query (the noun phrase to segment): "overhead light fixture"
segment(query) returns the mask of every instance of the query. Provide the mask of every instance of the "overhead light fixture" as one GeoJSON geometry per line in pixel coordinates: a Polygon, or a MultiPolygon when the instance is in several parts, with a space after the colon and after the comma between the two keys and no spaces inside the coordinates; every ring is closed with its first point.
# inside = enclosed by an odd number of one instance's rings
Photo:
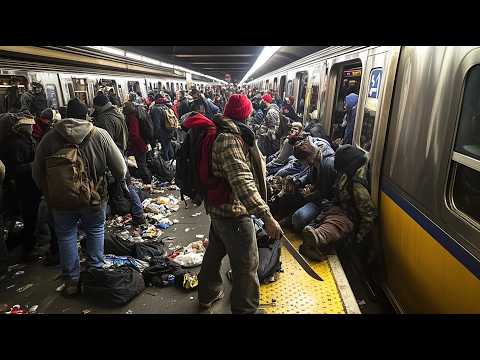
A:
{"type": "Polygon", "coordinates": [[[281,48],[281,46],[265,46],[255,62],[242,79],[238,85],[241,86],[248,78],[271,58],[271,56],[281,48]]]}
{"type": "Polygon", "coordinates": [[[177,69],[182,71],[191,73],[197,75],[222,83],[227,84],[227,82],[186,68],[163,62],[147,57],[137,54],[131,52],[127,52],[123,50],[117,48],[105,46],[86,46],[86,47],[101,51],[119,56],[121,56],[140,61],[172,69],[177,69]]]}

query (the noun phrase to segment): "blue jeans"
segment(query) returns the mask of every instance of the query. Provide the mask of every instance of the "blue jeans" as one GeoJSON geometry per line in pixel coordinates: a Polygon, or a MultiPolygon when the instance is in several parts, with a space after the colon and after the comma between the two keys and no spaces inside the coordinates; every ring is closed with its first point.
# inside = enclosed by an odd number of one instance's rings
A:
{"type": "Polygon", "coordinates": [[[101,208],[85,208],[73,211],[69,211],[53,210],[53,214],[58,241],[60,260],[63,276],[67,279],[78,280],[80,275],[80,264],[77,245],[78,224],[81,219],[82,227],[86,234],[87,265],[91,267],[101,268],[104,264],[104,231],[106,208],[106,204],[102,204],[101,208]]]}
{"type": "Polygon", "coordinates": [[[295,231],[302,231],[305,226],[306,226],[320,214],[321,210],[315,203],[310,202],[305,205],[297,210],[292,216],[292,225],[295,231]]]}
{"type": "Polygon", "coordinates": [[[142,203],[140,199],[136,189],[133,185],[129,185],[128,188],[130,196],[132,208],[131,210],[132,216],[135,219],[139,219],[144,217],[144,213],[142,203]]]}
{"type": "Polygon", "coordinates": [[[298,174],[304,170],[305,170],[306,166],[305,166],[299,161],[291,157],[286,165],[280,168],[275,174],[275,176],[285,177],[285,176],[298,174]]]}

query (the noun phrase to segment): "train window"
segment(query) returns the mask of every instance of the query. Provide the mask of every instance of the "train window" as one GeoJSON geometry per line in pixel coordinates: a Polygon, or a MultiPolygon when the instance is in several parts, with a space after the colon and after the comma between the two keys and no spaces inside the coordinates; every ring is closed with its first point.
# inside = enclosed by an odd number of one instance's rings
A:
{"type": "Polygon", "coordinates": [[[301,71],[303,72],[299,72],[296,74],[296,78],[298,81],[298,85],[299,87],[296,104],[297,102],[297,113],[301,116],[303,116],[304,111],[305,99],[307,89],[308,77],[308,72],[306,71],[301,71]]]}
{"type": "Polygon", "coordinates": [[[338,70],[339,72],[337,76],[336,91],[334,99],[330,133],[331,138],[337,143],[352,143],[353,130],[355,122],[356,112],[356,108],[360,86],[362,72],[361,61],[356,61],[345,64],[341,64],[338,70]],[[347,113],[347,107],[349,110],[352,106],[356,106],[351,112],[347,113]],[[350,127],[345,126],[350,119],[350,127]],[[353,116],[353,118],[346,118],[349,116],[353,116]]]}
{"type": "Polygon", "coordinates": [[[73,84],[74,96],[80,99],[84,104],[88,104],[88,86],[87,81],[86,79],[82,79],[72,78],[73,84]]]}
{"type": "Polygon", "coordinates": [[[365,100],[364,113],[361,131],[360,142],[360,147],[369,152],[371,148],[371,144],[375,125],[375,121],[377,110],[379,93],[380,89],[382,75],[383,71],[382,68],[373,68],[370,73],[368,88],[365,100]]]}
{"type": "Polygon", "coordinates": [[[289,97],[287,96],[292,96],[293,94],[293,81],[291,80],[289,80],[287,84],[286,96],[289,97]]]}
{"type": "Polygon", "coordinates": [[[0,113],[9,112],[15,112],[19,111],[21,107],[20,100],[22,94],[26,89],[28,84],[28,80],[22,76],[10,75],[0,75],[0,113]]]}
{"type": "Polygon", "coordinates": [[[45,89],[46,96],[47,100],[47,106],[54,109],[58,110],[59,108],[58,96],[56,86],[53,84],[46,84],[45,89]]]}
{"type": "Polygon", "coordinates": [[[282,75],[280,79],[279,90],[279,94],[282,99],[285,97],[285,89],[286,75],[282,75]]]}
{"type": "Polygon", "coordinates": [[[273,83],[273,90],[276,91],[277,91],[277,79],[275,76],[273,83]]]}
{"type": "Polygon", "coordinates": [[[319,84],[314,84],[316,85],[312,85],[312,87],[310,95],[310,99],[307,113],[310,121],[318,121],[318,104],[319,88],[319,84]]]}
{"type": "Polygon", "coordinates": [[[480,102],[478,101],[480,96],[480,65],[476,65],[468,72],[464,93],[454,150],[452,160],[452,179],[451,196],[453,208],[480,224],[480,102]]]}

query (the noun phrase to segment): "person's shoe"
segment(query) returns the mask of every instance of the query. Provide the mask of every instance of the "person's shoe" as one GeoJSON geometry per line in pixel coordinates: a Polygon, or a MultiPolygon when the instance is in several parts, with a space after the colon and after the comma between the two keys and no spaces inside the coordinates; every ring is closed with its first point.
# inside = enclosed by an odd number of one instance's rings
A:
{"type": "Polygon", "coordinates": [[[73,296],[79,293],[80,293],[79,281],[77,280],[67,279],[65,282],[65,287],[63,288],[62,293],[63,295],[68,297],[73,296]]]}
{"type": "Polygon", "coordinates": [[[318,240],[317,235],[314,228],[311,226],[306,226],[303,230],[302,234],[305,246],[309,248],[317,248],[319,244],[318,245],[318,240]]]}
{"type": "Polygon", "coordinates": [[[207,309],[211,307],[216,301],[221,300],[224,296],[224,292],[225,291],[221,290],[216,297],[211,300],[212,301],[207,302],[203,302],[199,301],[199,306],[204,309],[207,309]]]}

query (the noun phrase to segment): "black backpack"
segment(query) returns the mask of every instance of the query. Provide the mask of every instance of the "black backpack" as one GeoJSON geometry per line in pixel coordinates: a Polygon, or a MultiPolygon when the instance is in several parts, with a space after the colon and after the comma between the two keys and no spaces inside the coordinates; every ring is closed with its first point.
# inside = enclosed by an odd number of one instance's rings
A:
{"type": "Polygon", "coordinates": [[[259,258],[259,264],[257,272],[258,273],[259,281],[262,283],[266,283],[271,282],[276,280],[275,276],[277,272],[281,272],[281,263],[280,259],[281,255],[281,240],[273,240],[269,238],[264,229],[257,230],[257,239],[259,258]]]}
{"type": "Polygon", "coordinates": [[[171,260],[167,258],[157,258],[153,265],[145,269],[143,272],[144,279],[146,284],[160,287],[167,286],[166,281],[168,275],[173,275],[175,279],[175,285],[181,287],[182,285],[184,276],[186,272],[180,265],[171,260]]]}
{"type": "Polygon", "coordinates": [[[110,205],[111,214],[115,215],[119,215],[121,216],[126,215],[130,213],[132,208],[131,202],[130,195],[121,185],[121,181],[114,181],[108,185],[108,193],[109,197],[108,201],[109,207],[110,205]]]}
{"type": "Polygon", "coordinates": [[[122,239],[119,235],[106,231],[104,237],[104,254],[110,254],[120,256],[133,256],[134,249],[135,243],[128,240],[122,239]]]}
{"type": "Polygon", "coordinates": [[[162,181],[170,182],[174,179],[175,175],[175,166],[172,161],[166,161],[159,157],[154,157],[147,160],[147,164],[152,174],[158,179],[162,181]]]}
{"type": "Polygon", "coordinates": [[[206,134],[206,128],[193,128],[188,130],[184,140],[180,147],[175,154],[176,164],[175,179],[175,183],[180,189],[182,201],[184,199],[184,195],[187,195],[195,204],[200,205],[205,197],[206,191],[199,181],[197,170],[197,160],[198,150],[206,134]]]}
{"type": "MultiPolygon", "coordinates": [[[[282,272],[282,264],[280,260],[281,256],[281,240],[272,240],[268,236],[263,228],[259,228],[256,233],[257,242],[259,258],[259,263],[257,272],[260,283],[269,283],[277,280],[276,275],[277,273],[282,272]]],[[[227,272],[227,276],[231,281],[231,269],[227,272]]],[[[257,225],[259,223],[254,220],[257,225]]]]}
{"type": "Polygon", "coordinates": [[[82,272],[80,277],[81,289],[82,294],[93,298],[102,303],[117,305],[123,305],[127,303],[142,292],[145,288],[145,282],[140,272],[128,266],[122,266],[118,267],[112,267],[105,269],[91,268],[82,272]]]}
{"type": "Polygon", "coordinates": [[[148,113],[146,107],[140,104],[136,106],[136,108],[138,115],[139,122],[140,126],[140,132],[142,137],[146,143],[150,143],[153,142],[154,138],[154,130],[153,123],[148,113]]]}

